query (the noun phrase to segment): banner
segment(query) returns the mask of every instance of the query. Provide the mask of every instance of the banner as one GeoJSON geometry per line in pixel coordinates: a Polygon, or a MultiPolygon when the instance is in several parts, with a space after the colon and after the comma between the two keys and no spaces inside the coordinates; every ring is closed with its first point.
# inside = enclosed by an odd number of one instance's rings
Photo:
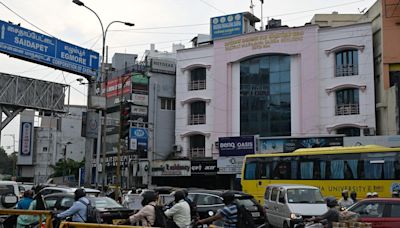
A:
{"type": "Polygon", "coordinates": [[[255,143],[254,136],[239,136],[237,137],[223,137],[219,138],[219,152],[220,156],[244,156],[248,154],[254,154],[255,152],[255,143]]]}

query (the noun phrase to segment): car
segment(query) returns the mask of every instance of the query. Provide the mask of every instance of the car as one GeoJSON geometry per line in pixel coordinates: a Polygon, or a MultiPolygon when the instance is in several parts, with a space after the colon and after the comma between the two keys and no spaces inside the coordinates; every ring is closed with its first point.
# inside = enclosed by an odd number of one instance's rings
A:
{"type": "Polygon", "coordinates": [[[396,228],[400,227],[400,198],[367,198],[356,203],[348,208],[347,210],[358,214],[359,217],[358,220],[360,222],[372,223],[372,227],[396,228]]]}
{"type": "Polygon", "coordinates": [[[19,188],[17,182],[13,181],[0,181],[0,209],[10,208],[13,206],[3,200],[3,198],[4,198],[10,195],[14,195],[17,196],[17,202],[19,199],[19,194],[20,196],[19,188]]]}
{"type": "MultiPolygon", "coordinates": [[[[101,197],[87,196],[91,204],[100,212],[100,216],[102,220],[102,223],[109,224],[116,224],[129,218],[129,217],[133,212],[133,210],[124,207],[118,203],[114,200],[108,197],[101,197]]],[[[50,194],[45,196],[44,199],[46,203],[48,210],[55,210],[58,212],[62,212],[70,208],[75,201],[73,193],[56,193],[50,194]]]]}
{"type": "MultiPolygon", "coordinates": [[[[66,187],[62,186],[59,186],[55,187],[46,187],[40,190],[39,193],[40,193],[44,196],[51,194],[58,193],[74,193],[77,188],[66,187]]],[[[100,193],[100,191],[96,189],[84,188],[85,191],[88,196],[98,196],[100,193]]]]}
{"type": "Polygon", "coordinates": [[[274,184],[272,185],[268,185],[265,191],[264,198],[264,207],[266,212],[267,224],[274,227],[292,227],[296,224],[301,222],[304,219],[310,218],[313,216],[319,216],[323,214],[328,210],[319,188],[311,186],[303,185],[279,184],[274,184]]]}
{"type": "MultiPolygon", "coordinates": [[[[222,199],[221,195],[225,192],[221,190],[204,190],[196,189],[194,190],[189,190],[188,198],[192,200],[197,206],[197,210],[201,219],[209,217],[216,214],[218,210],[223,208],[225,206],[222,199]]],[[[255,224],[261,225],[265,223],[265,213],[262,206],[257,202],[253,196],[239,191],[233,191],[237,203],[244,206],[252,214],[255,224]]]]}

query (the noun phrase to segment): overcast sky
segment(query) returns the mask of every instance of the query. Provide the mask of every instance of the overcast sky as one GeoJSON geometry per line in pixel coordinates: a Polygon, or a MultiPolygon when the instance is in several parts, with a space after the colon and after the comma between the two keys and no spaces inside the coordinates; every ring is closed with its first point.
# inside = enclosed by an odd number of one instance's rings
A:
{"type": "MultiPolygon", "coordinates": [[[[250,11],[250,0],[112,0],[81,0],[99,15],[105,27],[112,21],[117,20],[135,23],[135,27],[129,27],[119,24],[112,24],[107,35],[106,44],[109,48],[109,62],[115,52],[138,54],[140,60],[145,50],[153,43],[159,51],[171,51],[172,43],[181,43],[190,48],[190,40],[199,33],[209,34],[209,21],[211,17],[240,12],[250,11]]],[[[73,44],[96,51],[101,53],[101,29],[99,21],[92,12],[85,8],[77,6],[69,0],[0,0],[0,20],[10,21],[23,27],[40,33],[44,33],[73,44]]],[[[317,13],[331,13],[335,11],[342,13],[358,13],[372,5],[376,0],[264,0],[263,11],[265,24],[268,18],[282,19],[283,24],[291,26],[300,26],[311,20],[312,16],[317,13]]],[[[68,84],[71,86],[71,104],[86,105],[86,87],[75,80],[81,76],[11,58],[4,54],[0,54],[0,72],[68,84]]],[[[2,140],[1,145],[5,147],[13,145],[12,138],[4,134],[15,134],[18,140],[18,132],[19,118],[17,118],[2,131],[2,140]]],[[[255,16],[261,18],[261,4],[259,0],[253,0],[255,16]]]]}

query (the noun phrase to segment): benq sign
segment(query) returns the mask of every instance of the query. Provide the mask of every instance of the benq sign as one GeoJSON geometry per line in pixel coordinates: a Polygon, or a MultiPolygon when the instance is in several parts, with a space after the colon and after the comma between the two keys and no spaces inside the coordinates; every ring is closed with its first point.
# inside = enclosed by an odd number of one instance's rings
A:
{"type": "Polygon", "coordinates": [[[220,156],[244,156],[248,154],[254,154],[255,152],[255,143],[254,136],[240,136],[238,137],[225,137],[219,138],[219,150],[220,156]]]}

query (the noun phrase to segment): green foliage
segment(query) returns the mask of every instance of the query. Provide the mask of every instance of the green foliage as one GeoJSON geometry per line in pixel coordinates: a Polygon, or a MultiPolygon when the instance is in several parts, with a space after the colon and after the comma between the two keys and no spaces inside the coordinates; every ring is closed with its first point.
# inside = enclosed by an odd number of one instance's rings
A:
{"type": "Polygon", "coordinates": [[[50,176],[53,177],[61,177],[65,175],[65,176],[74,175],[76,179],[78,179],[79,173],[79,168],[83,167],[85,163],[84,161],[80,162],[70,159],[68,159],[65,161],[62,159],[61,159],[55,164],[57,165],[53,165],[49,166],[54,170],[54,173],[50,176]]]}
{"type": "Polygon", "coordinates": [[[15,152],[10,155],[8,155],[4,149],[5,148],[0,147],[0,174],[2,174],[15,175],[14,171],[15,171],[14,167],[16,163],[17,159],[17,153],[15,152]]]}

